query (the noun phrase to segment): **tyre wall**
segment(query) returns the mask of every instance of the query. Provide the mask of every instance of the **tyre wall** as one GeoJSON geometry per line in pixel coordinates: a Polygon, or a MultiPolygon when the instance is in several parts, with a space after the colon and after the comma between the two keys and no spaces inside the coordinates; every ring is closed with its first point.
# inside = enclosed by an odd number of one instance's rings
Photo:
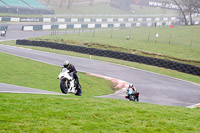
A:
{"type": "Polygon", "coordinates": [[[92,55],[100,56],[118,59],[135,62],[144,64],[149,65],[161,67],[174,70],[178,70],[177,71],[189,74],[200,76],[200,67],[190,65],[176,62],[159,59],[150,57],[141,56],[133,54],[120,52],[107,50],[102,50],[94,48],[90,48],[79,46],[69,45],[51,42],[39,41],[20,40],[17,40],[16,43],[17,45],[21,45],[36,46],[45,47],[55,49],[71,51],[81,53],[92,55]]]}

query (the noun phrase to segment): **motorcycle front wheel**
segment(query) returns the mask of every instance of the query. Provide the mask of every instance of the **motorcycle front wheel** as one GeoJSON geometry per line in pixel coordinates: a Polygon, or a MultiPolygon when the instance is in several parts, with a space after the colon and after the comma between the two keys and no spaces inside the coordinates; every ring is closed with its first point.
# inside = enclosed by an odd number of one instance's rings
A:
{"type": "Polygon", "coordinates": [[[133,100],[133,95],[129,95],[129,101],[133,101],[134,99],[133,100]]]}
{"type": "Polygon", "coordinates": [[[68,90],[68,88],[66,86],[66,81],[65,80],[61,80],[60,83],[60,88],[62,92],[62,93],[67,94],[68,90]]]}

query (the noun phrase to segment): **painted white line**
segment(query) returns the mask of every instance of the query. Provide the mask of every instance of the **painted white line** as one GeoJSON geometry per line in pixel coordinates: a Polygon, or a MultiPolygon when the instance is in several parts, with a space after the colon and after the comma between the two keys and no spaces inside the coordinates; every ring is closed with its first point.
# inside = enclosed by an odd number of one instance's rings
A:
{"type": "Polygon", "coordinates": [[[61,66],[51,63],[39,60],[30,58],[23,56],[22,56],[15,54],[9,53],[2,51],[0,51],[1,52],[12,55],[16,56],[27,59],[39,62],[42,62],[48,64],[57,66],[61,67],[61,66]]]}
{"type": "Polygon", "coordinates": [[[21,47],[19,46],[9,46],[12,47],[23,49],[28,50],[33,50],[33,49],[21,47]]]}
{"type": "MultiPolygon", "coordinates": [[[[0,42],[9,41],[14,41],[18,39],[8,39],[6,40],[0,40],[0,42]]],[[[20,39],[27,39],[25,38],[17,38],[20,39]]]]}

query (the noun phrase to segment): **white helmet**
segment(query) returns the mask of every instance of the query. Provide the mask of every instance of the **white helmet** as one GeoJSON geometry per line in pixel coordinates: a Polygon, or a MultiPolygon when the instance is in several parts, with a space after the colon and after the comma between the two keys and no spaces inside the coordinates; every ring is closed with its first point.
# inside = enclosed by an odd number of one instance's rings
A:
{"type": "Polygon", "coordinates": [[[68,60],[64,61],[64,62],[63,66],[66,67],[64,66],[68,67],[69,63],[70,64],[68,60]]]}
{"type": "Polygon", "coordinates": [[[129,87],[134,87],[133,84],[132,85],[130,82],[129,87]]]}

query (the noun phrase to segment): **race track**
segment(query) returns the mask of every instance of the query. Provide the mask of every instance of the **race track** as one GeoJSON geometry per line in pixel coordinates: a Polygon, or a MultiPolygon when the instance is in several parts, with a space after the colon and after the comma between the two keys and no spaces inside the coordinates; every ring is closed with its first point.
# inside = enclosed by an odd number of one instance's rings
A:
{"type": "MultiPolygon", "coordinates": [[[[140,93],[140,102],[158,104],[162,105],[183,106],[189,106],[195,104],[200,103],[200,85],[185,81],[180,80],[173,78],[157,74],[141,70],[128,67],[100,61],[89,59],[75,57],[63,55],[56,54],[28,49],[10,46],[0,45],[0,51],[3,52],[39,61],[60,66],[61,66],[64,60],[68,60],[75,65],[78,71],[97,74],[123,80],[134,84],[140,93]]],[[[29,37],[38,36],[42,34],[50,34],[45,32],[33,32],[27,32],[26,31],[26,36],[21,36],[19,33],[16,37],[11,31],[6,38],[5,36],[3,40],[12,39],[16,39],[21,37],[29,37]]],[[[120,93],[116,93],[111,95],[103,96],[104,97],[111,98],[124,99],[125,91],[121,91],[120,93]]],[[[2,88],[0,83],[0,89],[2,88]]],[[[23,31],[23,35],[25,34],[23,31]]]]}
{"type": "Polygon", "coordinates": [[[43,90],[37,89],[25,87],[14,85],[7,84],[3,83],[0,83],[0,92],[3,93],[23,93],[27,94],[25,93],[32,94],[45,94],[60,95],[64,95],[61,93],[54,92],[43,90]]]}

